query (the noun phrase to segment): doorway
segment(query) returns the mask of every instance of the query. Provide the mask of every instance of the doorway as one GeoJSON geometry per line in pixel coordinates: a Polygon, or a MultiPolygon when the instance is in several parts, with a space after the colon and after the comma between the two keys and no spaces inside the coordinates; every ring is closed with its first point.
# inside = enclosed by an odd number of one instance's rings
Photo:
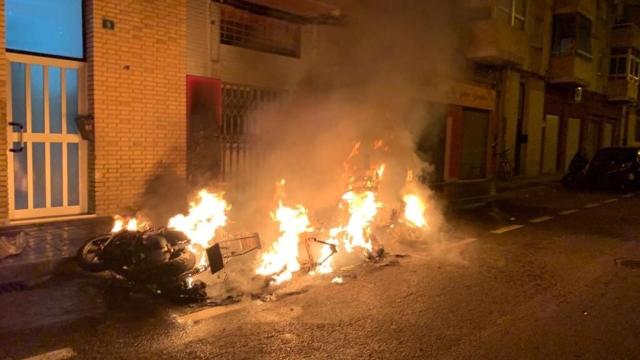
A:
{"type": "Polygon", "coordinates": [[[87,212],[87,146],[80,134],[76,124],[76,118],[84,103],[84,64],[80,62],[18,54],[9,54],[7,110],[8,116],[7,132],[9,152],[8,163],[8,182],[9,216],[11,220],[80,214],[87,212]]]}
{"type": "Polygon", "coordinates": [[[558,156],[559,134],[560,123],[558,115],[546,115],[542,135],[542,147],[541,145],[542,153],[542,174],[548,174],[555,173],[558,169],[558,156]]]}
{"type": "Polygon", "coordinates": [[[478,110],[464,107],[462,121],[462,140],[459,178],[462,180],[474,180],[486,178],[487,162],[487,152],[488,134],[490,115],[490,111],[478,110]]]}

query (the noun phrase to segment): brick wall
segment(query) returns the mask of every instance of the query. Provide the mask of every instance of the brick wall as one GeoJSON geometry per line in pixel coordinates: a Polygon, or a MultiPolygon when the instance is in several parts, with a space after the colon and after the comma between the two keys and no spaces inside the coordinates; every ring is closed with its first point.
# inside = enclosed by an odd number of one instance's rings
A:
{"type": "Polygon", "coordinates": [[[86,3],[86,22],[89,103],[90,111],[95,117],[95,142],[90,159],[90,191],[93,195],[91,207],[99,215],[116,213],[137,203],[148,181],[163,168],[174,171],[183,179],[185,174],[186,128],[185,112],[186,38],[186,0],[143,0],[129,1],[93,0],[86,3]],[[103,29],[102,22],[105,18],[115,21],[115,30],[103,29]]]}
{"type": "Polygon", "coordinates": [[[218,38],[211,40],[211,34],[214,28],[218,28],[217,23],[212,25],[209,16],[210,6],[211,0],[189,0],[187,4],[187,72],[191,75],[208,76],[211,61],[210,50],[211,42],[215,41],[217,47],[218,38]]]}
{"type": "MultiPolygon", "coordinates": [[[[4,5],[4,0],[0,0],[0,14],[4,14],[0,18],[0,119],[7,119],[6,107],[7,67],[7,63],[5,47],[5,28],[4,5]]],[[[7,180],[8,175],[7,172],[8,151],[6,132],[0,136],[0,149],[5,149],[4,151],[0,151],[0,223],[8,221],[8,193],[7,189],[8,185],[7,180]]],[[[6,131],[5,127],[2,128],[6,131]]]]}

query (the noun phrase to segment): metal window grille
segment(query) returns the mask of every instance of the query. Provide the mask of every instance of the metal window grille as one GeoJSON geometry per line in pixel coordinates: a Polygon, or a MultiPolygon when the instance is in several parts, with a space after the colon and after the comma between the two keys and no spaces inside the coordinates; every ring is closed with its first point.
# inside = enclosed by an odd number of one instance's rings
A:
{"type": "Polygon", "coordinates": [[[300,57],[301,25],[278,19],[254,14],[228,6],[221,6],[220,43],[235,46],[293,57],[300,57]]]}
{"type": "Polygon", "coordinates": [[[220,131],[222,151],[221,172],[222,181],[233,181],[237,186],[248,187],[248,182],[261,160],[261,152],[259,151],[260,127],[252,113],[269,102],[274,101],[283,91],[224,83],[222,89],[222,126],[220,131]]]}

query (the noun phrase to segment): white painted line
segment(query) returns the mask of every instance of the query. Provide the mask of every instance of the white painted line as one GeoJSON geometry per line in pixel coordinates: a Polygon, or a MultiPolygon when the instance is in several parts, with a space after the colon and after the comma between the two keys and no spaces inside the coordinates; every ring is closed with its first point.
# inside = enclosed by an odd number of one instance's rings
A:
{"type": "MultiPolygon", "coordinates": [[[[448,244],[438,248],[438,251],[449,250],[450,250],[469,244],[478,240],[477,238],[469,238],[462,240],[448,244]]],[[[432,252],[430,255],[423,255],[416,253],[411,253],[410,258],[427,259],[433,258],[434,256],[432,252]]]]}
{"type": "Polygon", "coordinates": [[[208,308],[181,316],[177,317],[177,321],[181,323],[191,322],[195,322],[224,314],[230,312],[238,310],[250,304],[250,302],[241,302],[236,304],[224,306],[224,305],[208,308]]]}
{"type": "Polygon", "coordinates": [[[582,206],[586,209],[587,209],[598,207],[602,205],[599,203],[592,203],[582,206]]]}
{"type": "Polygon", "coordinates": [[[472,242],[474,242],[478,240],[477,238],[466,238],[466,239],[444,246],[445,249],[453,248],[471,243],[472,242]]]}
{"type": "Polygon", "coordinates": [[[634,196],[636,194],[632,193],[630,193],[622,195],[623,198],[629,198],[634,196]]]}
{"type": "Polygon", "coordinates": [[[543,217],[535,218],[528,221],[531,223],[540,223],[551,220],[554,218],[551,216],[541,216],[543,217]]]}
{"type": "Polygon", "coordinates": [[[512,226],[508,226],[496,229],[491,231],[491,233],[496,234],[502,234],[507,232],[516,230],[521,228],[525,226],[523,225],[510,225],[512,226]]]}
{"type": "Polygon", "coordinates": [[[563,211],[558,214],[560,215],[568,215],[579,212],[579,210],[577,209],[572,209],[564,211],[563,211]]]}
{"type": "Polygon", "coordinates": [[[609,198],[611,199],[604,200],[603,203],[611,203],[615,202],[619,200],[619,198],[609,198]]]}
{"type": "Polygon", "coordinates": [[[69,347],[57,350],[26,358],[22,360],[55,360],[68,359],[77,356],[77,354],[72,348],[69,347]]]}

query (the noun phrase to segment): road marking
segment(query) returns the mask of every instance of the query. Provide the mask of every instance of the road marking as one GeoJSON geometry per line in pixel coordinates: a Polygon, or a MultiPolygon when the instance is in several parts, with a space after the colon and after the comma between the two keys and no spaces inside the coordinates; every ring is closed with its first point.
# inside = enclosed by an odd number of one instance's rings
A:
{"type": "Polygon", "coordinates": [[[463,240],[455,242],[456,243],[449,244],[443,247],[445,249],[454,248],[460,246],[465,245],[469,243],[474,242],[478,240],[477,238],[468,238],[463,240]]]}
{"type": "Polygon", "coordinates": [[[603,203],[611,203],[615,202],[619,200],[619,198],[609,198],[611,199],[604,200],[603,203]]]}
{"type": "Polygon", "coordinates": [[[586,209],[587,209],[598,207],[602,205],[599,203],[592,203],[582,206],[586,209]]]}
{"type": "Polygon", "coordinates": [[[577,209],[572,209],[564,211],[563,211],[558,214],[562,215],[568,215],[579,212],[579,210],[577,209]]]}
{"type": "Polygon", "coordinates": [[[72,348],[68,347],[61,349],[52,351],[23,359],[24,360],[55,360],[68,359],[77,356],[77,354],[72,348]]]}
{"type": "Polygon", "coordinates": [[[496,234],[502,234],[507,232],[516,230],[521,228],[525,226],[523,225],[510,225],[512,226],[508,226],[496,229],[491,231],[491,233],[496,234]]]}
{"type": "Polygon", "coordinates": [[[226,313],[238,310],[247,306],[251,303],[249,302],[241,302],[239,303],[225,306],[223,305],[210,308],[194,312],[181,316],[177,317],[177,321],[181,323],[191,322],[195,322],[199,321],[213,317],[219,316],[226,313]]]}
{"type": "MultiPolygon", "coordinates": [[[[438,247],[438,251],[449,250],[451,250],[461,246],[469,244],[478,240],[478,238],[466,238],[466,239],[454,242],[450,244],[443,245],[442,247],[438,247]]],[[[433,252],[428,255],[423,255],[415,252],[410,254],[411,259],[412,258],[425,259],[429,259],[433,257],[433,252]]],[[[341,270],[344,269],[343,267],[341,270]]]]}
{"type": "Polygon", "coordinates": [[[543,217],[535,218],[528,221],[531,223],[540,223],[551,220],[554,218],[551,216],[541,216],[543,217]]]}
{"type": "Polygon", "coordinates": [[[632,193],[630,193],[622,195],[623,198],[629,198],[634,196],[636,194],[632,193]]]}

